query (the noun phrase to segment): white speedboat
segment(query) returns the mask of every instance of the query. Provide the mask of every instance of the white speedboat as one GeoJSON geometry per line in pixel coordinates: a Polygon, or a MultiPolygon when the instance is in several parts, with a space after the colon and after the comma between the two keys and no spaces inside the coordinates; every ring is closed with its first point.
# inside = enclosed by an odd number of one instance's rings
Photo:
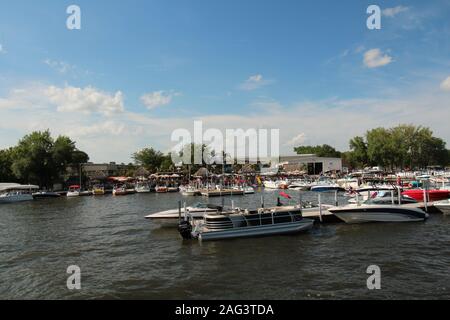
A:
{"type": "Polygon", "coordinates": [[[279,183],[275,181],[267,180],[263,182],[263,184],[266,189],[279,189],[279,183]]]}
{"type": "Polygon", "coordinates": [[[180,191],[183,196],[193,196],[200,195],[200,191],[197,188],[190,186],[186,187],[180,187],[180,191]]]}
{"type": "Polygon", "coordinates": [[[294,180],[296,181],[292,181],[289,186],[289,189],[305,191],[310,190],[311,186],[311,182],[310,181],[302,180],[294,180]]]}
{"type": "Polygon", "coordinates": [[[241,191],[245,194],[253,194],[255,193],[255,189],[253,187],[249,186],[236,186],[231,189],[241,191]]]}
{"type": "Polygon", "coordinates": [[[116,196],[121,196],[128,195],[128,194],[127,190],[125,186],[115,186],[113,189],[113,195],[116,196]]]}
{"type": "Polygon", "coordinates": [[[446,199],[448,200],[437,201],[439,202],[434,202],[434,206],[439,210],[445,215],[450,215],[450,199],[446,199]]]}
{"type": "Polygon", "coordinates": [[[32,195],[33,191],[35,191],[40,188],[34,185],[23,185],[12,183],[0,183],[0,203],[12,203],[16,202],[29,201],[34,199],[32,195]]]}
{"type": "Polygon", "coordinates": [[[144,183],[138,182],[135,187],[135,191],[138,193],[150,193],[151,191],[151,189],[148,183],[144,183]]]}
{"type": "MultiPolygon", "coordinates": [[[[173,209],[150,214],[144,218],[166,225],[171,225],[176,226],[179,222],[179,213],[180,215],[179,209],[173,209]]],[[[217,212],[218,207],[213,205],[201,203],[197,203],[193,205],[186,207],[186,214],[188,214],[194,219],[202,219],[205,213],[217,212]]],[[[184,218],[185,213],[184,206],[181,209],[181,214],[184,218]]]]}
{"type": "Polygon", "coordinates": [[[79,197],[81,192],[81,187],[78,185],[71,185],[73,186],[69,186],[69,189],[66,196],[69,197],[79,197]]]}
{"type": "Polygon", "coordinates": [[[300,206],[282,206],[284,207],[262,208],[255,210],[243,210],[237,209],[226,212],[209,213],[204,215],[204,220],[197,223],[193,228],[189,220],[181,222],[179,226],[179,232],[184,239],[198,239],[201,241],[211,241],[229,239],[279,235],[294,234],[309,230],[313,227],[314,221],[310,219],[303,219],[300,206]]]}
{"type": "Polygon", "coordinates": [[[340,219],[347,223],[352,224],[374,222],[414,222],[423,221],[428,218],[428,214],[421,210],[422,209],[406,207],[401,205],[371,204],[363,204],[359,205],[350,205],[339,207],[329,208],[328,210],[340,219]]]}

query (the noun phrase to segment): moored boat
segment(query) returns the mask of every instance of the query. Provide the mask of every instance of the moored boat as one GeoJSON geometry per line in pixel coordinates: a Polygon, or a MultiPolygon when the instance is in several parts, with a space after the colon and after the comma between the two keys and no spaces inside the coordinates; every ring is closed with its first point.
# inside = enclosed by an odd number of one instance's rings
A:
{"type": "Polygon", "coordinates": [[[168,192],[168,188],[165,186],[156,186],[155,188],[155,192],[158,193],[166,193],[168,192]]]}
{"type": "Polygon", "coordinates": [[[59,193],[48,191],[39,191],[41,192],[36,192],[32,194],[33,198],[36,199],[56,198],[59,198],[61,195],[59,193]]]}
{"type": "Polygon", "coordinates": [[[179,231],[184,239],[190,239],[195,238],[201,241],[209,241],[229,239],[292,234],[299,233],[313,228],[314,220],[302,218],[301,206],[283,206],[285,207],[261,208],[257,210],[243,210],[237,209],[230,211],[205,214],[204,221],[196,224],[193,229],[189,220],[181,222],[179,226],[179,231]]]}
{"type": "Polygon", "coordinates": [[[148,183],[138,182],[135,187],[136,192],[139,193],[150,193],[151,191],[151,189],[148,183]]]}
{"type": "Polygon", "coordinates": [[[22,185],[14,183],[0,183],[0,203],[12,203],[16,202],[29,201],[34,199],[32,195],[33,191],[36,191],[40,187],[33,185],[22,185]]]}
{"type": "Polygon", "coordinates": [[[190,186],[187,187],[181,188],[180,187],[180,191],[183,196],[192,196],[201,195],[201,193],[197,188],[190,186]]]}
{"type": "Polygon", "coordinates": [[[68,197],[76,197],[80,196],[81,188],[79,185],[72,185],[68,187],[70,188],[69,189],[66,195],[68,197]]]}
{"type": "Polygon", "coordinates": [[[102,186],[94,186],[93,190],[92,191],[93,195],[96,196],[101,195],[105,195],[105,188],[102,186]]]}
{"type": "Polygon", "coordinates": [[[429,217],[422,209],[406,207],[401,205],[387,205],[383,204],[379,205],[375,204],[362,204],[360,205],[350,205],[339,207],[329,208],[328,210],[340,219],[349,224],[376,222],[413,222],[424,221],[429,217]]]}
{"type": "Polygon", "coordinates": [[[440,190],[436,189],[432,190],[416,189],[409,189],[411,190],[406,190],[402,192],[402,194],[410,197],[420,202],[424,202],[424,192],[427,196],[427,201],[436,201],[445,200],[450,198],[450,191],[448,190],[440,190]]]}
{"type": "MultiPolygon", "coordinates": [[[[179,222],[179,218],[180,212],[184,217],[185,213],[184,206],[180,209],[173,209],[154,213],[146,216],[145,218],[151,220],[160,224],[166,225],[177,226],[179,222]]],[[[197,203],[186,207],[186,214],[189,214],[194,220],[198,219],[202,219],[205,213],[217,212],[218,206],[202,203],[197,203]]]]}
{"type": "Polygon", "coordinates": [[[113,191],[113,195],[116,196],[121,196],[129,194],[127,193],[127,189],[123,186],[117,186],[115,187],[114,187],[113,191]]]}

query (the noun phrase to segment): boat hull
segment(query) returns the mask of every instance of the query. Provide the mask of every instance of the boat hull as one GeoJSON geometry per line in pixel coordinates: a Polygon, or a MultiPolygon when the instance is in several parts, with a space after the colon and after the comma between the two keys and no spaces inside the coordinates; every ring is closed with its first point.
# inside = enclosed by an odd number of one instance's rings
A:
{"type": "Polygon", "coordinates": [[[15,195],[11,195],[4,197],[0,197],[0,203],[11,203],[27,201],[33,200],[33,196],[30,194],[19,194],[15,195]]]}
{"type": "Polygon", "coordinates": [[[329,209],[336,217],[349,224],[369,223],[376,222],[382,222],[386,223],[393,222],[416,222],[423,221],[428,218],[428,214],[421,210],[416,208],[397,207],[391,206],[372,208],[369,205],[364,207],[348,208],[341,208],[329,209]]]}
{"type": "MultiPolygon", "coordinates": [[[[438,201],[445,200],[450,198],[450,191],[446,190],[428,190],[426,192],[428,196],[428,201],[438,201]]],[[[403,192],[402,191],[402,195],[405,195],[410,197],[420,202],[424,202],[424,191],[419,189],[413,189],[411,190],[407,190],[403,192]]]]}
{"type": "Polygon", "coordinates": [[[218,231],[212,231],[204,232],[200,233],[198,237],[200,241],[212,241],[229,239],[240,238],[244,238],[279,235],[294,234],[309,230],[313,227],[314,221],[309,219],[305,219],[295,222],[284,223],[265,225],[258,226],[252,227],[241,227],[218,231]]]}
{"type": "Polygon", "coordinates": [[[60,196],[60,194],[53,192],[42,192],[38,193],[35,193],[32,195],[34,199],[40,199],[55,198],[59,198],[60,196]]]}

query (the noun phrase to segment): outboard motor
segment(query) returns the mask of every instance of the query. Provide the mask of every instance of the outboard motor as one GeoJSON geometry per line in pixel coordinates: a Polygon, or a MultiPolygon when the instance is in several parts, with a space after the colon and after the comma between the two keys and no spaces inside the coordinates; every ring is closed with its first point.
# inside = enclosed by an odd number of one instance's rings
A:
{"type": "Polygon", "coordinates": [[[183,239],[187,240],[192,239],[192,226],[190,222],[188,221],[183,221],[185,220],[181,221],[178,227],[178,230],[183,239]]]}

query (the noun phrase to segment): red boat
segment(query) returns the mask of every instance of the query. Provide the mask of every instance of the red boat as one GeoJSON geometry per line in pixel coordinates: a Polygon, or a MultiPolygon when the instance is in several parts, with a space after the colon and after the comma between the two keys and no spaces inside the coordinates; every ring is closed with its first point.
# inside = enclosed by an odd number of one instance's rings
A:
{"type": "MultiPolygon", "coordinates": [[[[428,196],[428,201],[437,201],[444,200],[450,198],[450,191],[448,190],[427,190],[426,192],[428,196]]],[[[402,192],[402,195],[408,196],[420,202],[423,202],[424,198],[423,200],[424,190],[422,189],[412,189],[402,192]]]]}

